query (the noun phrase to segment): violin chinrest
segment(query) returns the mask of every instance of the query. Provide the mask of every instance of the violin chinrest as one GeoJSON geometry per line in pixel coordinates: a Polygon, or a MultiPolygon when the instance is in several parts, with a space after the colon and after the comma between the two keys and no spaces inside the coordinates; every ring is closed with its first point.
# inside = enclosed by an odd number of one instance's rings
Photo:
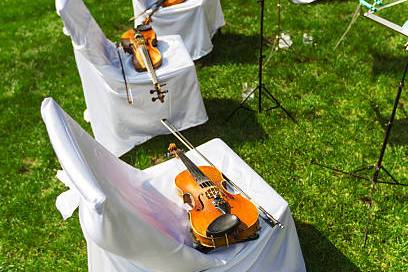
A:
{"type": "Polygon", "coordinates": [[[230,233],[241,223],[239,218],[232,214],[223,214],[215,219],[208,227],[206,233],[207,237],[221,237],[225,235],[226,234],[230,233]]]}

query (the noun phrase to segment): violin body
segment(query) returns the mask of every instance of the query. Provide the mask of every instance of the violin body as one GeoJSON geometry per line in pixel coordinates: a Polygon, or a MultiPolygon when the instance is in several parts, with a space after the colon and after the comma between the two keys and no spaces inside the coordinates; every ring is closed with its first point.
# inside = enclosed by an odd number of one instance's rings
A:
{"type": "Polygon", "coordinates": [[[143,38],[154,69],[156,69],[160,67],[162,63],[162,57],[160,52],[157,46],[157,36],[153,29],[150,25],[140,25],[135,29],[130,29],[124,33],[121,37],[121,43],[125,51],[133,55],[133,64],[136,71],[141,72],[148,71],[142,55],[138,49],[138,46],[140,46],[140,43],[137,39],[137,34],[142,34],[143,38]]]}
{"type": "Polygon", "coordinates": [[[150,94],[155,94],[158,96],[152,97],[152,102],[159,101],[164,104],[165,95],[168,91],[161,88],[166,84],[161,84],[158,80],[155,70],[161,66],[162,62],[162,57],[158,48],[157,47],[157,37],[151,26],[142,24],[143,25],[138,25],[136,29],[131,29],[124,33],[121,38],[121,43],[125,51],[133,55],[132,61],[135,69],[140,72],[147,71],[153,83],[154,89],[150,90],[150,94]]]}
{"type": "Polygon", "coordinates": [[[162,4],[163,7],[166,7],[178,4],[185,2],[185,0],[165,0],[162,4]]]}
{"type": "Polygon", "coordinates": [[[247,240],[258,239],[259,222],[258,221],[258,211],[255,205],[250,201],[244,197],[238,194],[230,194],[225,188],[224,180],[221,173],[215,168],[211,166],[200,166],[199,169],[211,182],[198,183],[187,169],[176,176],[175,183],[177,188],[185,203],[191,207],[189,214],[189,219],[195,243],[202,246],[210,248],[216,248],[247,240]],[[227,213],[221,210],[226,207],[227,213]]]}

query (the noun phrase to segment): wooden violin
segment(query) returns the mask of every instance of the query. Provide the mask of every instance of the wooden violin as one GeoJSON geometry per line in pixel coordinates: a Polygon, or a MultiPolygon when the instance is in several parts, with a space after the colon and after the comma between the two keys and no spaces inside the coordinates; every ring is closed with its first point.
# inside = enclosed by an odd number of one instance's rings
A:
{"type": "Polygon", "coordinates": [[[125,51],[126,52],[133,55],[133,64],[137,72],[147,71],[147,66],[144,59],[145,55],[144,49],[148,50],[148,55],[154,69],[156,69],[160,67],[162,63],[162,57],[160,52],[157,46],[158,45],[157,36],[155,32],[151,26],[147,24],[142,24],[125,32],[121,37],[121,43],[125,51]],[[140,47],[143,50],[139,50],[140,47]]]}
{"type": "Polygon", "coordinates": [[[238,194],[232,194],[227,191],[225,181],[222,176],[221,172],[212,166],[197,166],[180,150],[178,150],[175,144],[170,144],[169,149],[170,153],[181,159],[187,169],[176,176],[175,181],[176,186],[184,202],[189,207],[189,219],[193,235],[193,239],[196,245],[207,248],[216,248],[243,241],[252,240],[258,238],[259,223],[258,221],[259,215],[256,206],[250,201],[244,197],[238,194]]]}
{"type": "Polygon", "coordinates": [[[150,91],[151,94],[157,93],[157,96],[152,98],[153,102],[157,100],[163,103],[164,101],[165,94],[168,90],[161,90],[163,85],[159,83],[155,70],[161,66],[162,62],[162,57],[157,45],[158,43],[156,34],[150,25],[143,24],[127,31],[121,36],[121,41],[124,51],[133,55],[132,63],[136,71],[140,72],[147,71],[151,78],[155,89],[150,91]]]}
{"type": "Polygon", "coordinates": [[[158,2],[162,2],[161,5],[161,6],[166,7],[171,6],[185,2],[185,0],[163,0],[158,2]]]}

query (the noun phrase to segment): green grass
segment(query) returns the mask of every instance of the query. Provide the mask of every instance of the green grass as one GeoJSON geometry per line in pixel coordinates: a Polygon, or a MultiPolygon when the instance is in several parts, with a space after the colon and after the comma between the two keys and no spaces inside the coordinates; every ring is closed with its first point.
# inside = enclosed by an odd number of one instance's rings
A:
{"type": "MultiPolygon", "coordinates": [[[[346,27],[356,6],[356,1],[321,1],[316,4],[299,6],[283,1],[282,20],[283,29],[293,37],[293,50],[275,52],[267,48],[266,56],[271,58],[265,68],[265,82],[268,88],[299,121],[296,126],[278,109],[262,115],[242,110],[225,125],[223,120],[239,102],[243,83],[256,84],[257,74],[258,5],[255,0],[222,1],[227,24],[214,39],[213,53],[195,63],[210,121],[204,125],[187,131],[185,135],[196,145],[218,136],[227,143],[277,191],[287,200],[294,216],[308,271],[408,271],[408,213],[407,188],[379,185],[372,198],[373,208],[368,212],[367,205],[370,188],[368,183],[343,176],[310,164],[311,159],[348,170],[376,161],[382,140],[384,127],[392,108],[393,100],[407,56],[400,48],[405,39],[361,17],[337,51],[332,49],[346,27]],[[364,233],[368,215],[372,218],[368,243],[363,249],[364,233]],[[302,33],[310,33],[314,38],[315,46],[303,45],[302,33]]],[[[89,132],[91,127],[81,119],[85,104],[69,38],[62,34],[62,22],[55,12],[53,1],[3,0],[0,4],[0,68],[1,76],[0,105],[0,271],[87,271],[86,247],[76,214],[64,222],[54,206],[55,198],[66,189],[54,176],[59,167],[40,116],[40,102],[50,95],[89,132]]],[[[408,176],[408,130],[407,95],[404,91],[385,161],[386,167],[401,180],[406,181],[408,176]]],[[[128,25],[127,20],[132,14],[131,1],[90,0],[86,3],[108,37],[116,41],[128,25]]],[[[171,136],[161,136],[139,146],[124,156],[124,160],[140,168],[146,168],[162,160],[171,136]]],[[[275,1],[266,0],[266,34],[269,39],[274,36],[276,18],[275,1]]],[[[407,3],[388,11],[388,16],[401,24],[406,18],[407,3]]]]}

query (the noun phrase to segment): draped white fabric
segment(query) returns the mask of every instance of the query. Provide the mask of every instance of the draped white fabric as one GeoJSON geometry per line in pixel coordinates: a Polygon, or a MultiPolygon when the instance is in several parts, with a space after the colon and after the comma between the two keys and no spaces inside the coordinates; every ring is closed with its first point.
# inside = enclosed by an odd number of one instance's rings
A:
{"type": "Polygon", "coordinates": [[[134,98],[134,104],[129,105],[126,98],[126,91],[117,51],[115,45],[108,40],[84,4],[81,0],[56,0],[56,6],[57,12],[63,20],[65,33],[71,37],[74,49],[74,53],[82,83],[87,107],[87,117],[90,121],[96,140],[117,156],[124,154],[135,146],[157,135],[169,133],[160,123],[160,118],[166,118],[172,121],[178,129],[186,129],[204,123],[208,119],[200,91],[194,65],[181,39],[178,35],[160,37],[158,46],[163,56],[163,65],[156,71],[159,81],[167,85],[163,88],[168,90],[164,103],[150,101],[153,96],[149,91],[154,88],[147,73],[138,73],[133,68],[130,55],[126,54],[121,50],[121,54],[128,83],[134,98]]]}
{"type": "MultiPolygon", "coordinates": [[[[285,225],[285,229],[272,228],[261,220],[260,236],[257,240],[240,243],[204,254],[192,248],[187,217],[174,185],[175,176],[185,168],[178,159],[172,159],[144,170],[136,169],[117,158],[89,136],[79,125],[64,112],[52,98],[48,98],[43,101],[41,112],[53,147],[63,169],[57,176],[70,188],[67,192],[61,194],[57,200],[57,206],[64,218],[68,218],[78,205],[81,227],[87,242],[89,270],[101,272],[130,271],[140,272],[151,271],[210,271],[243,271],[306,271],[294,223],[286,201],[281,197],[220,139],[213,139],[197,148],[231,179],[232,179],[254,199],[285,225]]],[[[205,164],[195,153],[187,152],[188,156],[199,165],[205,164]]]]}
{"type": "MultiPolygon", "coordinates": [[[[225,24],[222,10],[220,0],[186,0],[185,2],[168,7],[160,8],[152,17],[152,26],[159,35],[168,35],[177,34],[181,36],[189,53],[194,60],[198,59],[212,51],[213,45],[211,39],[218,29],[225,24]]],[[[157,1],[155,0],[132,0],[135,16],[140,14],[157,1]]],[[[144,20],[142,15],[135,20],[135,25],[144,20]]]]}

